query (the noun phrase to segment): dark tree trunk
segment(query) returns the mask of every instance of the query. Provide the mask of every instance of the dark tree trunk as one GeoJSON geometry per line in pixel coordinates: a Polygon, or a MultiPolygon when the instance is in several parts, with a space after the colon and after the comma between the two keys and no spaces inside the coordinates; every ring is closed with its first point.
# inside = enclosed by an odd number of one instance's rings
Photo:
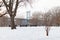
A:
{"type": "Polygon", "coordinates": [[[16,29],[16,28],[14,20],[14,16],[9,17],[11,18],[11,29],[16,29]]]}
{"type": "Polygon", "coordinates": [[[46,36],[48,36],[48,26],[46,29],[46,36]]]}

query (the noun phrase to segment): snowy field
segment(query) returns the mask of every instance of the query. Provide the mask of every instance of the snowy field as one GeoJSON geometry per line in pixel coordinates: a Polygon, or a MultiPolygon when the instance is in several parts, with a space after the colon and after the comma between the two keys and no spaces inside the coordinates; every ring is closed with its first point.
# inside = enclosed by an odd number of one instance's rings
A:
{"type": "Polygon", "coordinates": [[[52,27],[49,32],[49,36],[46,36],[45,29],[45,27],[17,27],[17,29],[12,30],[8,27],[0,27],[0,40],[60,40],[60,27],[52,27]]]}

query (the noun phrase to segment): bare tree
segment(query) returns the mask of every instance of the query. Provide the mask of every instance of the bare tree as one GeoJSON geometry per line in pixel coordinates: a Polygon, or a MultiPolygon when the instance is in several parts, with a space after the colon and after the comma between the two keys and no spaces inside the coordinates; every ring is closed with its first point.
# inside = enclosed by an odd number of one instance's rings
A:
{"type": "Polygon", "coordinates": [[[31,19],[31,23],[34,25],[40,25],[40,20],[42,20],[42,15],[43,17],[42,12],[34,12],[32,15],[31,19]]]}
{"type": "Polygon", "coordinates": [[[44,15],[44,21],[46,33],[47,37],[49,32],[51,25],[52,27],[52,15],[50,11],[49,11],[45,14],[44,15]]]}
{"type": "Polygon", "coordinates": [[[48,14],[45,14],[45,21],[46,25],[53,26],[57,26],[59,24],[60,18],[60,7],[55,7],[51,9],[46,13],[48,14]],[[46,21],[47,21],[47,22],[46,23],[46,21]]]}
{"type": "Polygon", "coordinates": [[[55,7],[51,9],[52,11],[51,12],[53,16],[52,17],[52,22],[55,26],[59,26],[60,24],[60,7],[55,7]]]}
{"type": "Polygon", "coordinates": [[[14,10],[13,11],[14,0],[9,0],[10,1],[7,0],[2,0],[6,8],[11,19],[11,29],[16,29],[14,21],[14,17],[15,18],[18,6],[19,2],[18,4],[19,0],[15,0],[16,1],[14,10]],[[8,3],[6,2],[8,1],[8,3]]]}
{"type": "Polygon", "coordinates": [[[48,36],[49,30],[50,23],[49,19],[49,15],[45,14],[44,17],[44,21],[46,33],[47,37],[48,36]]]}
{"type": "Polygon", "coordinates": [[[51,26],[59,26],[60,24],[60,7],[55,7],[51,9],[45,14],[44,18],[45,17],[44,21],[46,26],[46,34],[48,37],[48,33],[49,31],[51,26]]]}
{"type": "Polygon", "coordinates": [[[16,17],[17,10],[19,3],[23,2],[25,5],[27,1],[29,3],[31,4],[30,0],[2,0],[4,4],[4,6],[5,6],[8,13],[4,13],[4,14],[0,16],[1,17],[6,14],[10,14],[9,15],[11,19],[11,29],[16,29],[16,27],[14,21],[15,15],[16,17]]]}

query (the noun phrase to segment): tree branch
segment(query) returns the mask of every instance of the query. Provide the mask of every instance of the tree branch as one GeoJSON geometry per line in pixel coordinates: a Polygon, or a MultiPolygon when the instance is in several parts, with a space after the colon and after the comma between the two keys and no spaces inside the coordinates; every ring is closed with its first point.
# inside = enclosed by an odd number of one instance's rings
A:
{"type": "Polygon", "coordinates": [[[4,4],[5,5],[8,12],[9,12],[9,7],[8,9],[9,4],[8,6],[5,0],[2,0],[4,4]]]}
{"type": "Polygon", "coordinates": [[[8,13],[5,13],[1,15],[0,16],[1,17],[7,14],[8,13]]]}
{"type": "Polygon", "coordinates": [[[19,0],[17,0],[16,3],[16,5],[14,11],[14,16],[16,16],[16,14],[18,6],[19,2],[18,4],[19,0]]]}
{"type": "Polygon", "coordinates": [[[8,6],[5,0],[2,0],[7,7],[8,7],[8,6]]]}

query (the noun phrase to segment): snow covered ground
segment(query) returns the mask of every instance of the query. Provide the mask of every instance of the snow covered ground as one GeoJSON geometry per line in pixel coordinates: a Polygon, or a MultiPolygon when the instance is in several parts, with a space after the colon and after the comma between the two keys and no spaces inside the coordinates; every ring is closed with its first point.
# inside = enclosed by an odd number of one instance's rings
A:
{"type": "Polygon", "coordinates": [[[45,27],[17,27],[17,29],[12,30],[8,27],[0,27],[0,40],[60,40],[60,27],[52,27],[49,32],[49,36],[46,36],[45,29],[45,27]]]}

